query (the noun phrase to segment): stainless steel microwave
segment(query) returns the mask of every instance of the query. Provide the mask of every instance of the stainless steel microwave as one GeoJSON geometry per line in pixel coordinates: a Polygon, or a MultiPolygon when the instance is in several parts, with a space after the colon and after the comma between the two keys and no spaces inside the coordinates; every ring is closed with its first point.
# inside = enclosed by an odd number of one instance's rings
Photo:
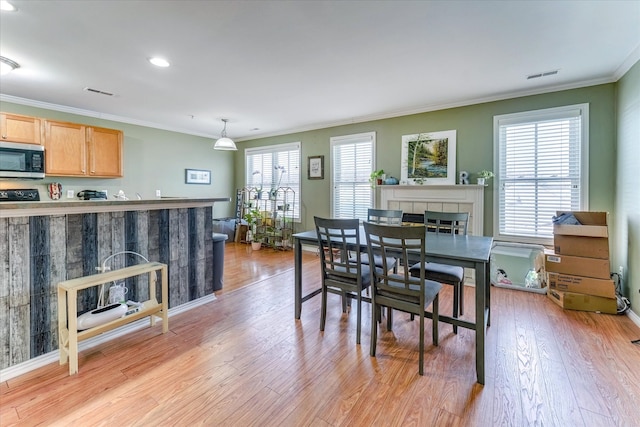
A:
{"type": "Polygon", "coordinates": [[[22,143],[0,141],[0,179],[7,178],[40,179],[45,178],[45,166],[44,147],[39,145],[22,143]]]}

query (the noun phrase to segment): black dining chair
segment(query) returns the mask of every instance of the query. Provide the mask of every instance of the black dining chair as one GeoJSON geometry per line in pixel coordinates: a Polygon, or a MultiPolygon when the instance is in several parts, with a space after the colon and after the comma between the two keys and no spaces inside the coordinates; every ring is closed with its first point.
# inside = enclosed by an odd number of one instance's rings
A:
{"type": "MultiPolygon", "coordinates": [[[[402,225],[403,210],[389,210],[368,208],[367,222],[384,225],[395,225],[399,226],[402,225]]],[[[391,257],[386,260],[388,267],[396,272],[397,272],[397,258],[391,257]]],[[[380,255],[374,255],[373,261],[373,265],[379,268],[383,268],[383,261],[380,255]]],[[[363,253],[361,256],[361,262],[367,265],[371,264],[370,259],[367,253],[363,253]]]]}
{"type": "MultiPolygon", "coordinates": [[[[435,281],[453,286],[453,317],[458,319],[458,315],[463,315],[464,301],[463,293],[464,285],[464,268],[459,266],[443,264],[432,262],[425,263],[416,263],[409,268],[410,274],[417,277],[424,270],[426,279],[435,281]]],[[[460,213],[424,211],[424,222],[428,232],[453,236],[460,235],[466,235],[469,221],[469,213],[466,212],[460,213]]],[[[453,332],[457,334],[457,326],[453,325],[453,332]]]]}
{"type": "MultiPolygon", "coordinates": [[[[432,341],[434,346],[438,346],[438,296],[442,285],[437,282],[426,280],[423,269],[417,277],[411,276],[406,268],[399,274],[393,272],[385,262],[382,268],[372,270],[372,307],[370,355],[375,358],[377,339],[377,331],[378,325],[376,321],[382,306],[419,316],[420,320],[419,355],[419,374],[424,375],[424,326],[427,307],[432,304],[432,341]]],[[[426,239],[425,226],[403,227],[381,225],[365,222],[364,227],[369,256],[380,255],[383,260],[392,257],[397,257],[404,265],[408,265],[409,253],[419,254],[419,259],[423,264],[425,260],[425,245],[426,239]]],[[[391,331],[391,324],[387,327],[391,331]]]]}
{"type": "Polygon", "coordinates": [[[314,217],[315,224],[320,250],[322,278],[322,285],[321,290],[322,296],[321,309],[320,330],[324,331],[326,322],[327,304],[327,296],[329,292],[341,295],[343,299],[342,309],[346,312],[345,298],[355,299],[357,303],[357,332],[356,343],[360,345],[362,300],[370,302],[370,298],[362,295],[362,291],[370,287],[371,277],[369,266],[362,264],[359,250],[355,250],[355,257],[348,257],[349,250],[358,248],[360,240],[359,219],[329,219],[314,217]]]}

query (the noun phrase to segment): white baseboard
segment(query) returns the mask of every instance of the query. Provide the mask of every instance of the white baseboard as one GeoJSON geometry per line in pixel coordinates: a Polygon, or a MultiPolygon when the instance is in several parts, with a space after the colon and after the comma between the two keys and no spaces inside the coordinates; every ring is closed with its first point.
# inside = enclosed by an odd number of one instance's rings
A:
{"type": "MultiPolygon", "coordinates": [[[[6,381],[51,363],[59,361],[59,349],[31,359],[4,369],[0,371],[0,382],[6,381]]],[[[149,322],[148,318],[143,318],[136,321],[86,340],[79,343],[79,351],[85,350],[126,334],[149,326],[149,322]]],[[[215,293],[201,298],[191,301],[168,310],[169,317],[182,313],[197,307],[216,300],[215,293]]]]}
{"type": "Polygon", "coordinates": [[[634,311],[630,310],[628,310],[627,315],[632,321],[635,324],[640,328],[640,316],[637,315],[634,311]]]}

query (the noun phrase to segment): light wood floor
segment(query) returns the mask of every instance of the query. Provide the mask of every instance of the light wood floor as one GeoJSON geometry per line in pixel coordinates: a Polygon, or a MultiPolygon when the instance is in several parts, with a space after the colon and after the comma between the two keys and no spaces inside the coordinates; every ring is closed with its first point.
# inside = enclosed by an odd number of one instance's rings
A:
{"type": "MultiPolygon", "coordinates": [[[[640,337],[640,331],[627,317],[564,311],[541,295],[497,288],[492,289],[492,323],[486,339],[487,385],[476,384],[473,332],[463,329],[453,336],[450,325],[440,324],[440,346],[432,347],[429,322],[426,327],[425,376],[418,376],[417,323],[395,312],[393,332],[388,332],[383,320],[376,358],[369,357],[370,309],[365,304],[361,347],[355,344],[355,311],[342,315],[339,298],[331,294],[326,331],[319,332],[319,296],[303,304],[301,321],[294,320],[292,253],[263,250],[251,253],[243,244],[226,245],[225,288],[215,301],[170,318],[170,332],[162,335],[160,326],[147,328],[80,353],[79,375],[69,377],[67,367],[53,364],[0,384],[0,425],[123,426],[228,426],[491,426],[640,426],[640,347],[629,342],[640,337]]],[[[304,282],[309,289],[319,283],[319,263],[314,254],[304,255],[304,282]]],[[[473,288],[466,288],[465,318],[473,316],[473,288]]],[[[446,285],[441,298],[441,310],[451,310],[451,290],[446,285]]]]}

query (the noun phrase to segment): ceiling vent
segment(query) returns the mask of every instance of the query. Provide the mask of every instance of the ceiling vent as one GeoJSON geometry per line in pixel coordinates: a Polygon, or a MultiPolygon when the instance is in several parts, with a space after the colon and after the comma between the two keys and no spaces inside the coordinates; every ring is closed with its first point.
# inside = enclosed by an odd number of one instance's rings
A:
{"type": "Polygon", "coordinates": [[[550,71],[544,72],[534,74],[527,76],[527,80],[532,79],[543,77],[550,76],[558,74],[559,70],[554,70],[550,71]]]}
{"type": "Polygon", "coordinates": [[[109,96],[113,96],[115,94],[107,92],[91,88],[87,87],[85,87],[84,90],[90,92],[103,95],[109,96]]]}

